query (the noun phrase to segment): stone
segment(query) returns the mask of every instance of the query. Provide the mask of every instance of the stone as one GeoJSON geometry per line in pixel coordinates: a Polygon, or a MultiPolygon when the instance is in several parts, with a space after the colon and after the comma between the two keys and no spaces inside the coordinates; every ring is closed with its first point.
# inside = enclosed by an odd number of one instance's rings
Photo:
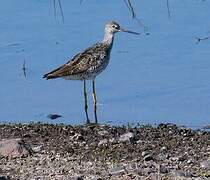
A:
{"type": "Polygon", "coordinates": [[[147,151],[143,151],[142,153],[142,157],[144,157],[150,153],[147,151]]]}
{"type": "Polygon", "coordinates": [[[157,175],[159,174],[152,173],[146,178],[144,179],[153,180],[157,180],[162,179],[157,175]]]}
{"type": "Polygon", "coordinates": [[[170,172],[169,171],[165,166],[161,165],[159,167],[159,172],[163,174],[170,172]]]}
{"type": "Polygon", "coordinates": [[[202,168],[206,170],[210,170],[210,160],[205,160],[207,161],[202,161],[200,164],[201,168],[202,168]]]}
{"type": "Polygon", "coordinates": [[[190,178],[194,176],[189,172],[184,171],[180,170],[175,170],[174,169],[173,174],[175,177],[175,178],[182,177],[190,178]]]}
{"type": "Polygon", "coordinates": [[[109,170],[109,173],[112,175],[117,175],[121,174],[125,172],[125,168],[121,166],[119,167],[115,167],[109,170]]]}
{"type": "Polygon", "coordinates": [[[148,161],[153,160],[153,156],[151,155],[149,151],[143,151],[142,154],[141,154],[145,161],[148,161]]]}
{"type": "Polygon", "coordinates": [[[164,145],[161,149],[161,151],[166,151],[167,149],[164,145]]]}
{"type": "Polygon", "coordinates": [[[147,154],[149,155],[144,156],[144,160],[146,161],[150,161],[153,160],[153,156],[151,154],[147,154]]]}
{"type": "Polygon", "coordinates": [[[19,157],[25,157],[29,155],[31,155],[32,150],[31,149],[28,144],[27,146],[24,141],[22,139],[18,138],[17,139],[13,139],[1,140],[0,143],[0,155],[4,157],[11,157],[9,158],[14,157],[12,158],[19,157]]]}
{"type": "Polygon", "coordinates": [[[55,119],[62,117],[61,115],[55,114],[49,114],[47,117],[50,119],[54,120],[55,119]]]}
{"type": "Polygon", "coordinates": [[[118,143],[117,139],[113,138],[112,138],[108,140],[110,141],[108,142],[113,143],[118,143]]]}
{"type": "Polygon", "coordinates": [[[103,136],[105,136],[109,134],[110,133],[106,130],[99,130],[98,133],[98,135],[103,136]]]}
{"type": "MultiPolygon", "coordinates": [[[[53,180],[55,178],[57,180],[81,180],[85,179],[81,176],[77,175],[73,176],[69,175],[58,175],[54,176],[53,180]]],[[[48,177],[48,178],[52,179],[49,177],[48,177]]],[[[43,179],[45,179],[44,177],[43,179]]]]}
{"type": "Polygon", "coordinates": [[[10,180],[11,178],[7,176],[0,176],[0,180],[10,180]]]}
{"type": "Polygon", "coordinates": [[[99,176],[95,176],[93,177],[89,178],[92,180],[104,180],[99,176]]]}
{"type": "Polygon", "coordinates": [[[85,140],[83,135],[82,135],[78,133],[74,135],[73,138],[77,141],[84,141],[85,140]]]}
{"type": "Polygon", "coordinates": [[[188,159],[187,162],[187,164],[192,164],[194,161],[192,159],[188,159]]]}
{"type": "Polygon", "coordinates": [[[119,139],[119,142],[130,142],[133,137],[134,139],[134,133],[130,132],[127,133],[123,134],[122,134],[119,139]]]}
{"type": "Polygon", "coordinates": [[[106,145],[108,142],[108,140],[106,139],[102,139],[104,140],[100,140],[98,144],[98,146],[106,145]]]}
{"type": "Polygon", "coordinates": [[[43,149],[44,151],[44,149],[43,145],[39,145],[31,147],[33,152],[38,153],[42,151],[43,149]]]}
{"type": "Polygon", "coordinates": [[[210,129],[210,125],[207,125],[202,128],[205,129],[209,130],[210,129]]]}

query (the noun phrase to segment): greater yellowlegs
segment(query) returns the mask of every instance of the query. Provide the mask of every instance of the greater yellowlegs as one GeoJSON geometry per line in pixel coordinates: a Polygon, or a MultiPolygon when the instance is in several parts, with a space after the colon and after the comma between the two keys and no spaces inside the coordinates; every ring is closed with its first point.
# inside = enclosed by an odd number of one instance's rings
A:
{"type": "Polygon", "coordinates": [[[110,53],[112,48],[114,38],[114,34],[118,32],[125,32],[129,33],[136,34],[138,35],[139,33],[134,32],[121,28],[119,24],[113,21],[111,21],[105,25],[105,32],[103,41],[99,43],[97,43],[91,47],[76,55],[69,61],[65,64],[54,70],[44,75],[43,77],[47,79],[62,78],[66,79],[67,80],[82,80],[84,83],[84,88],[85,110],[87,123],[91,123],[88,115],[87,90],[86,92],[86,80],[92,80],[92,89],[93,93],[94,109],[95,123],[97,123],[97,102],[95,86],[95,80],[96,76],[102,72],[107,66],[109,62],[110,57],[110,53]]]}

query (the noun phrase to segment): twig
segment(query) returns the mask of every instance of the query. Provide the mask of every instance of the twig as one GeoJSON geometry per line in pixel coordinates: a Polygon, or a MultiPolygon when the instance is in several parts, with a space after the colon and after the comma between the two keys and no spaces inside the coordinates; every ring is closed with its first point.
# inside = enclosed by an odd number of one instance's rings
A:
{"type": "Polygon", "coordinates": [[[84,0],[80,0],[80,6],[82,4],[84,0]]]}
{"type": "Polygon", "coordinates": [[[124,2],[126,6],[129,10],[131,13],[133,19],[136,20],[139,25],[140,26],[144,28],[144,31],[148,31],[148,29],[141,21],[137,16],[134,9],[132,4],[131,1],[132,0],[124,0],[124,2]]]}
{"type": "MultiPolygon", "coordinates": [[[[61,15],[62,21],[64,24],[64,15],[61,2],[60,0],[57,0],[59,8],[61,15]]],[[[56,0],[53,0],[54,10],[54,15],[55,19],[57,19],[57,15],[56,10],[57,12],[56,4],[56,0]]]]}
{"type": "Polygon", "coordinates": [[[25,78],[27,77],[26,72],[26,65],[25,60],[24,60],[22,68],[23,74],[25,78]]]}
{"type": "Polygon", "coordinates": [[[169,0],[167,0],[167,8],[169,20],[171,17],[170,7],[169,4],[169,0]]]}
{"type": "Polygon", "coordinates": [[[55,1],[57,0],[53,0],[54,13],[54,17],[56,21],[56,2],[55,1]]]}
{"type": "Polygon", "coordinates": [[[132,18],[136,18],[136,15],[134,9],[130,0],[124,0],[124,2],[131,13],[132,14],[132,18]]]}
{"type": "Polygon", "coordinates": [[[62,22],[64,23],[64,16],[62,7],[61,2],[62,1],[58,0],[60,10],[62,18],[62,22]]]}
{"type": "Polygon", "coordinates": [[[201,42],[202,41],[204,41],[210,39],[210,36],[202,38],[200,38],[196,37],[197,42],[195,43],[197,44],[201,42]]]}

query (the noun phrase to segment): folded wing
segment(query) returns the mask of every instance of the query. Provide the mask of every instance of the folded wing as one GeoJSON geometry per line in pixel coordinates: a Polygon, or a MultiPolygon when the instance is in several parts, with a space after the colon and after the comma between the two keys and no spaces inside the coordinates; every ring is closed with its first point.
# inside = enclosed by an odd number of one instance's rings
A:
{"type": "Polygon", "coordinates": [[[78,54],[72,58],[73,59],[67,62],[67,63],[52,71],[44,75],[43,78],[50,79],[68,76],[75,75],[79,74],[86,73],[92,69],[96,68],[101,65],[102,62],[103,64],[103,60],[106,56],[107,55],[106,50],[107,50],[106,47],[102,48],[101,46],[104,46],[101,44],[95,44],[95,45],[87,49],[83,52],[78,54]]]}

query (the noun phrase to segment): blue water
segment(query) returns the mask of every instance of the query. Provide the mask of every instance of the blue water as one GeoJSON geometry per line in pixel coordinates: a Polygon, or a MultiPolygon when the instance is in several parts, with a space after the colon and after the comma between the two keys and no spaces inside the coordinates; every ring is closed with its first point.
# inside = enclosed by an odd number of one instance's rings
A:
{"type": "MultiPolygon", "coordinates": [[[[117,34],[112,51],[110,63],[107,69],[97,78],[98,112],[99,119],[101,123],[125,124],[130,123],[157,124],[163,122],[169,122],[194,127],[201,127],[210,123],[210,41],[206,41],[196,44],[196,37],[202,37],[207,36],[210,29],[210,22],[207,21],[210,15],[210,1],[170,1],[171,19],[168,18],[167,10],[165,1],[137,0],[133,2],[137,15],[148,29],[150,35],[146,35],[143,28],[133,19],[122,0],[109,1],[103,0],[85,0],[81,6],[78,0],[62,0],[65,21],[63,24],[58,9],[56,21],[54,15],[53,0],[24,0],[20,1],[8,0],[1,2],[0,11],[0,74],[1,78],[0,97],[0,122],[22,122],[37,121],[75,124],[85,122],[85,115],[83,109],[83,98],[82,85],[80,81],[51,80],[47,81],[42,79],[42,75],[64,63],[72,56],[85,48],[102,39],[104,25],[107,21],[114,20],[119,22],[122,26],[142,33],[140,36],[122,33],[117,34]],[[53,113],[59,114],[64,117],[57,120],[48,120],[47,115],[53,113]],[[26,65],[27,78],[23,77],[22,66],[25,59],[26,65]]],[[[93,120],[92,106],[91,83],[89,83],[90,116],[93,120]]]]}

